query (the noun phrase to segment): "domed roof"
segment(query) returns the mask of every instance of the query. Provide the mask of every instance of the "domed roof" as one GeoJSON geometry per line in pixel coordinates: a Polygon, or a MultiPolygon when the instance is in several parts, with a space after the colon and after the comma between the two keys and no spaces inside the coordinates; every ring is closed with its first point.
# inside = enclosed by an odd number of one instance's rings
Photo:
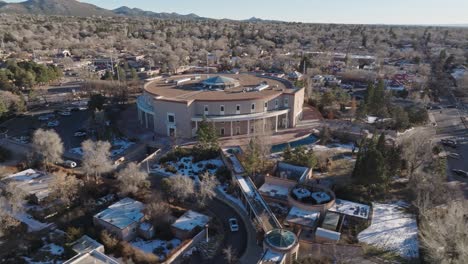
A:
{"type": "Polygon", "coordinates": [[[265,236],[265,241],[269,246],[282,250],[287,250],[294,246],[296,244],[297,240],[297,239],[296,235],[292,232],[285,229],[275,229],[268,232],[265,236]]]}
{"type": "Polygon", "coordinates": [[[202,83],[207,86],[222,87],[235,87],[239,85],[239,82],[236,80],[228,77],[222,76],[214,76],[203,81],[202,83]]]}

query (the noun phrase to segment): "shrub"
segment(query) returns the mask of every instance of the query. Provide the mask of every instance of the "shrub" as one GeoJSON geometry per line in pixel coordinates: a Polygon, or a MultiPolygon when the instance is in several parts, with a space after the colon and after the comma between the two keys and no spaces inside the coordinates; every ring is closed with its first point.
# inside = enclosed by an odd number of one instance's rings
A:
{"type": "Polygon", "coordinates": [[[178,147],[174,150],[174,154],[177,158],[181,159],[179,158],[190,156],[192,154],[190,149],[178,147]]]}
{"type": "Polygon", "coordinates": [[[177,173],[177,169],[173,166],[172,165],[168,165],[165,170],[167,172],[173,173],[177,173]]]}
{"type": "Polygon", "coordinates": [[[100,238],[106,249],[112,252],[116,249],[119,243],[119,240],[114,237],[105,230],[104,229],[101,233],[100,238]]]}
{"type": "Polygon", "coordinates": [[[216,169],[217,167],[217,166],[211,163],[207,163],[205,168],[208,169],[216,169]]]}
{"type": "Polygon", "coordinates": [[[176,154],[175,156],[174,152],[170,152],[165,155],[166,156],[161,157],[159,161],[161,162],[159,163],[175,162],[178,160],[176,154]]]}

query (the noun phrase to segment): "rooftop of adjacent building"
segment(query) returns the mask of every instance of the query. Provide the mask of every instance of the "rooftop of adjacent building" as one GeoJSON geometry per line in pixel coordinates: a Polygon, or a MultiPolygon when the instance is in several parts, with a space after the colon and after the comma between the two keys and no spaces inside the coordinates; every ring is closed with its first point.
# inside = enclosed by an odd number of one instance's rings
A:
{"type": "Polygon", "coordinates": [[[193,100],[208,101],[224,101],[247,100],[274,97],[283,93],[293,93],[298,91],[290,81],[274,77],[251,74],[192,74],[188,75],[177,75],[165,78],[161,78],[147,83],[144,89],[149,93],[159,98],[174,101],[188,102],[193,100]]]}
{"type": "Polygon", "coordinates": [[[140,222],[143,217],[142,211],[145,205],[140,202],[129,198],[125,198],[113,204],[103,211],[95,215],[94,217],[113,225],[121,229],[122,229],[136,222],[140,222]]]}

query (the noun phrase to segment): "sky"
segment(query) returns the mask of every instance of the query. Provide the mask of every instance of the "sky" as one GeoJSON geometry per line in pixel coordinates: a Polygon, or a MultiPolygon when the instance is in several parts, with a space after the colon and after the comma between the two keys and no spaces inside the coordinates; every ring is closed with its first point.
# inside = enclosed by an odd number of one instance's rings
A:
{"type": "MultiPolygon", "coordinates": [[[[122,6],[136,7],[141,9],[158,12],[176,12],[182,14],[194,13],[200,16],[214,18],[245,19],[253,17],[286,21],[321,23],[381,24],[468,24],[468,0],[228,0],[106,0],[80,0],[109,9],[113,9],[122,6]]],[[[7,1],[10,2],[22,2],[19,0],[7,1]]]]}

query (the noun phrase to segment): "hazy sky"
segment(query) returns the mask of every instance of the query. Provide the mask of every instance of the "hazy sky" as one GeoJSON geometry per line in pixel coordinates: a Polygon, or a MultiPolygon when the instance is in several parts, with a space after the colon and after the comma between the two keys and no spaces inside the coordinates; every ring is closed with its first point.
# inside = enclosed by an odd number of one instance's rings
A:
{"type": "MultiPolygon", "coordinates": [[[[224,0],[82,0],[105,8],[112,9],[124,5],[159,12],[175,12],[183,14],[194,13],[201,16],[215,18],[247,19],[254,16],[259,18],[291,21],[329,23],[403,24],[468,24],[468,0],[232,0],[228,1],[224,0]]],[[[8,2],[21,2],[17,0],[8,2]]]]}

